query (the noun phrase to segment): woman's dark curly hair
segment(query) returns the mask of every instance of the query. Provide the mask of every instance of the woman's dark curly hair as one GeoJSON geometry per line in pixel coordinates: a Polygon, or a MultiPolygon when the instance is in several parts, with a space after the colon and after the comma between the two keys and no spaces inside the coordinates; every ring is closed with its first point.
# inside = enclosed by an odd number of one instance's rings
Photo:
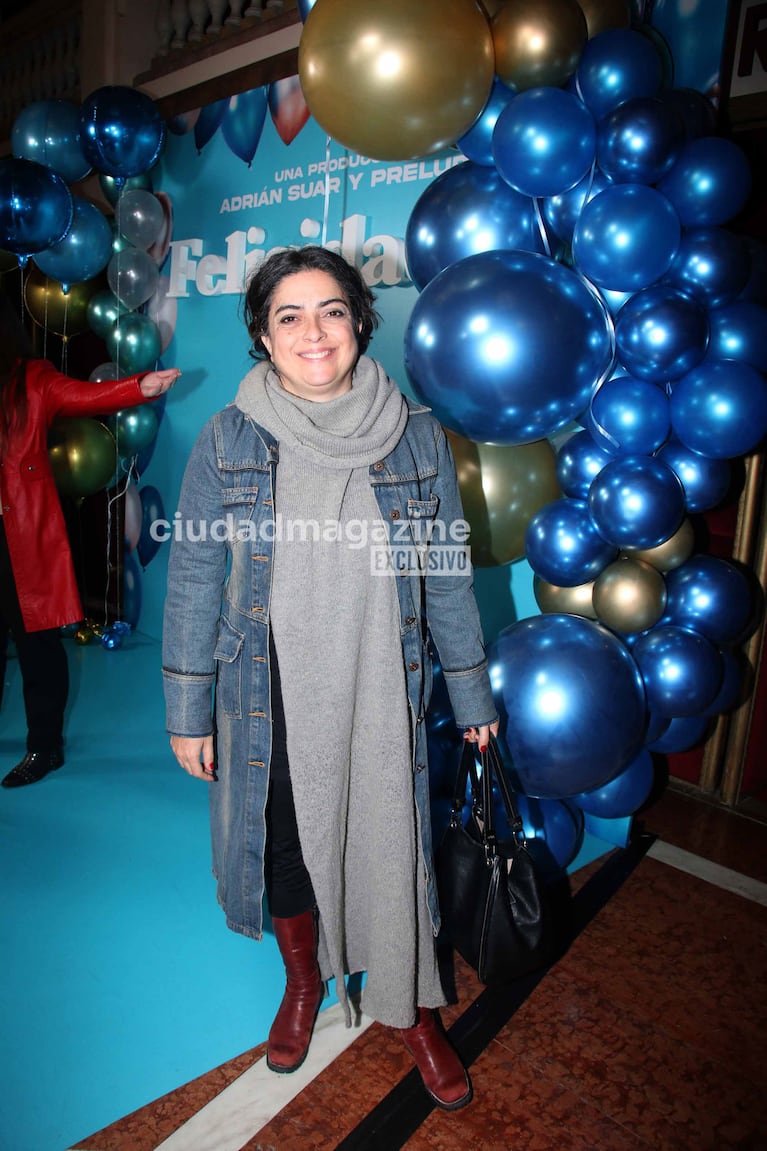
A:
{"type": "Polygon", "coordinates": [[[374,307],[375,297],[358,270],[340,255],[320,246],[310,245],[302,248],[282,250],[272,254],[253,272],[246,285],[243,308],[245,321],[252,344],[249,353],[254,360],[268,359],[269,355],[261,338],[268,330],[269,311],[275,291],[283,279],[300,272],[314,270],[325,272],[334,278],[350,306],[354,328],[358,335],[359,355],[364,354],[380,318],[374,307]]]}

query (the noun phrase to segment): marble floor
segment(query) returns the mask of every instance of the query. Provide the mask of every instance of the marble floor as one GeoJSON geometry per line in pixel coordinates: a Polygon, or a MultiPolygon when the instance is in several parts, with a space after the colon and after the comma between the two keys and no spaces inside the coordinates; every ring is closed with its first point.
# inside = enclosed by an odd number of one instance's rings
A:
{"type": "Polygon", "coordinates": [[[398,1036],[365,1019],[346,1030],[335,1006],[323,1012],[307,1062],[295,1076],[275,1076],[265,1068],[263,1043],[76,1143],[77,1151],[389,1151],[403,1146],[418,1151],[767,1151],[767,1095],[764,1076],[767,1049],[767,819],[757,803],[748,814],[721,809],[673,784],[635,819],[633,840],[571,874],[562,903],[569,943],[561,959],[546,972],[500,990],[487,990],[459,959],[454,965],[454,1001],[442,1014],[454,1042],[471,1071],[475,1092],[471,1106],[452,1115],[433,1107],[398,1036]]]}

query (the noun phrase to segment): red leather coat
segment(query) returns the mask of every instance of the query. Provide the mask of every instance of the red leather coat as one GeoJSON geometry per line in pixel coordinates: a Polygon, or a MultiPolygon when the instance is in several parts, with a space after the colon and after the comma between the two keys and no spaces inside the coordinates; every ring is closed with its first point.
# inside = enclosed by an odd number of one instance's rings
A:
{"type": "Polygon", "coordinates": [[[144,373],[117,381],[83,382],[62,374],[47,360],[30,360],[26,366],[26,386],[28,401],[28,415],[25,430],[13,439],[0,462],[0,501],[10,558],[25,627],[29,632],[58,627],[81,620],[83,615],[64,518],[48,454],[47,439],[49,426],[58,417],[89,417],[113,412],[147,402],[138,385],[144,373]]]}

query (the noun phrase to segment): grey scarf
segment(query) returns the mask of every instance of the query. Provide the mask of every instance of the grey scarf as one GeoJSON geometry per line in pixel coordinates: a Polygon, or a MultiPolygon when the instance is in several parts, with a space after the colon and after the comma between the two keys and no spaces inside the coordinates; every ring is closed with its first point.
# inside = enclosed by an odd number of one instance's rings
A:
{"type": "Polygon", "coordinates": [[[367,1014],[390,1026],[411,1026],[417,1005],[436,1006],[444,1001],[434,958],[412,780],[411,722],[401,650],[399,604],[393,575],[372,575],[369,542],[382,539],[379,507],[369,481],[368,467],[391,452],[401,437],[409,416],[404,398],[379,364],[363,356],[356,367],[351,391],[329,402],[311,402],[285,392],[270,365],[259,365],[242,381],[235,403],[276,437],[281,445],[275,492],[276,528],[270,618],[281,673],[292,783],[301,844],[320,912],[322,976],[335,978],[338,997],[347,1010],[344,973],[367,971],[363,1004],[367,1014]],[[327,524],[337,529],[325,536],[327,524]]]}

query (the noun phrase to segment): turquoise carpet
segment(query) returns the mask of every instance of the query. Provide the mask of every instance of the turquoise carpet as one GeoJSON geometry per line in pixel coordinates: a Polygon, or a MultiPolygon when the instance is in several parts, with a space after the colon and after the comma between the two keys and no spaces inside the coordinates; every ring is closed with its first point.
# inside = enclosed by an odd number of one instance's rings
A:
{"type": "MultiPolygon", "coordinates": [[[[264,1040],[283,991],[280,960],[271,934],[260,945],[229,932],[216,902],[210,862],[206,785],[190,780],[174,762],[164,730],[158,644],[134,634],[116,651],[66,641],[73,683],[67,726],[65,766],[36,785],[14,790],[0,789],[0,923],[3,976],[0,982],[0,1146],[3,1151],[62,1151],[89,1134],[264,1040]]],[[[11,659],[0,724],[0,770],[3,774],[23,755],[25,732],[19,670],[11,659]]]]}

